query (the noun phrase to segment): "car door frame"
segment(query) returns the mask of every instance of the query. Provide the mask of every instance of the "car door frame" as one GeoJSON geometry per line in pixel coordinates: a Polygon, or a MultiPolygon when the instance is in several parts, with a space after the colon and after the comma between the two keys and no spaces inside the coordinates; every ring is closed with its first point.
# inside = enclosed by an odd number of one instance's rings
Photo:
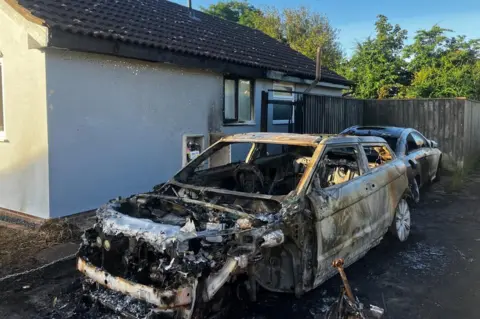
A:
{"type": "Polygon", "coordinates": [[[349,229],[340,229],[340,234],[335,234],[326,239],[328,226],[334,230],[336,227],[335,221],[347,219],[364,221],[366,220],[356,216],[347,215],[358,209],[362,210],[356,214],[362,214],[367,216],[371,216],[370,207],[368,204],[368,198],[372,190],[370,186],[373,175],[368,169],[367,160],[361,143],[357,142],[348,143],[338,143],[326,145],[319,156],[318,160],[315,164],[315,168],[306,190],[306,195],[312,207],[314,218],[317,247],[316,252],[316,266],[314,286],[318,286],[336,271],[329,265],[334,258],[340,257],[344,258],[347,265],[351,264],[360,258],[371,248],[371,244],[364,245],[360,246],[370,232],[365,231],[369,224],[351,225],[349,229]],[[323,158],[328,151],[335,148],[344,148],[346,147],[353,147],[357,153],[357,160],[359,167],[360,175],[353,179],[343,183],[326,188],[314,189],[314,179],[320,167],[323,158]],[[338,200],[342,195],[349,191],[355,196],[346,197],[351,201],[349,202],[338,200]],[[328,239],[334,238],[343,238],[338,243],[333,240],[334,244],[330,244],[328,239]],[[343,231],[348,232],[353,231],[353,235],[341,233],[343,231]],[[354,250],[355,245],[359,245],[361,249],[354,250]],[[321,203],[322,199],[328,203],[321,203]],[[348,256],[345,252],[351,252],[348,256]]]}
{"type": "Polygon", "coordinates": [[[413,129],[409,129],[402,134],[402,145],[404,153],[406,160],[411,167],[412,171],[409,175],[409,179],[411,180],[415,179],[417,175],[420,176],[420,181],[417,181],[419,187],[423,186],[428,178],[428,160],[425,148],[424,147],[415,149],[414,151],[410,152],[408,148],[408,137],[415,132],[417,131],[413,129]]]}
{"type": "Polygon", "coordinates": [[[426,143],[424,148],[427,154],[428,170],[428,181],[430,181],[436,176],[436,172],[438,164],[438,162],[440,159],[440,152],[436,151],[430,144],[430,140],[426,138],[423,134],[415,130],[413,132],[421,137],[426,143]]]}
{"type": "Polygon", "coordinates": [[[361,144],[362,145],[361,149],[367,161],[367,168],[369,171],[365,174],[372,174],[377,176],[372,176],[377,184],[375,185],[377,189],[371,193],[370,197],[373,197],[371,204],[375,206],[371,208],[372,212],[383,222],[380,222],[384,234],[389,226],[390,226],[393,219],[397,203],[400,199],[403,193],[397,191],[397,186],[392,187],[388,184],[397,183],[395,178],[392,177],[396,174],[399,178],[401,174],[398,170],[397,166],[403,166],[404,164],[403,160],[393,151],[387,142],[366,142],[361,144]],[[371,169],[368,165],[368,159],[364,147],[368,146],[383,146],[387,148],[393,158],[389,161],[371,169]],[[373,210],[379,210],[376,212],[373,210]]]}

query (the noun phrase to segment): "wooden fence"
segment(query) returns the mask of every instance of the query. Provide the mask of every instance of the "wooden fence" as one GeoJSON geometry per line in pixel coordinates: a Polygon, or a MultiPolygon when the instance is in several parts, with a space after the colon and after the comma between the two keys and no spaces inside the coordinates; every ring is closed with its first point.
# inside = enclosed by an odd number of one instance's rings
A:
{"type": "Polygon", "coordinates": [[[391,100],[365,100],[337,97],[305,95],[301,106],[302,111],[296,111],[296,119],[301,119],[296,127],[303,133],[337,133],[352,125],[385,125],[407,127],[412,127],[422,132],[425,136],[438,142],[440,147],[444,154],[444,163],[450,166],[454,165],[462,167],[471,160],[477,159],[480,154],[480,102],[463,99],[413,99],[391,100]]]}
{"type": "Polygon", "coordinates": [[[338,133],[347,127],[363,123],[363,117],[364,101],[355,99],[328,96],[310,95],[304,94],[300,99],[300,107],[296,108],[295,119],[300,119],[300,121],[295,121],[296,128],[296,132],[305,133],[324,133],[333,134],[338,133]]]}

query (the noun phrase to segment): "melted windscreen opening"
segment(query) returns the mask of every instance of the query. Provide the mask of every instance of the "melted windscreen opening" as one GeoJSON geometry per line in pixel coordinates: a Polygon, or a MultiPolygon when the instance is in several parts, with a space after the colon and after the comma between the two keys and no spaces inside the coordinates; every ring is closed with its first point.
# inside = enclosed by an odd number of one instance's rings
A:
{"type": "Polygon", "coordinates": [[[382,165],[389,162],[394,158],[392,154],[385,144],[378,144],[376,145],[364,145],[363,148],[366,155],[367,160],[369,168],[372,169],[382,165]]]}
{"type": "Polygon", "coordinates": [[[178,182],[197,186],[210,187],[242,192],[272,195],[286,195],[295,189],[312,157],[315,150],[314,146],[304,146],[262,143],[220,143],[202,154],[182,170],[175,178],[178,182]],[[230,151],[230,158],[224,157],[224,161],[212,160],[220,153],[224,152],[227,147],[230,151]]]}

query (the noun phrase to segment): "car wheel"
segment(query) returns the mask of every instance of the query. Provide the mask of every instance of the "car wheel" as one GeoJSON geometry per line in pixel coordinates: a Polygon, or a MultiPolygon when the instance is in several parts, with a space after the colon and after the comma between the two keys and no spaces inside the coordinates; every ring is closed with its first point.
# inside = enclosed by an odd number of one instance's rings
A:
{"type": "Polygon", "coordinates": [[[419,185],[417,179],[418,178],[414,178],[410,185],[409,184],[411,195],[412,200],[415,204],[419,203],[420,199],[420,192],[419,185]]]}
{"type": "Polygon", "coordinates": [[[395,211],[395,215],[391,227],[391,231],[398,240],[402,242],[406,241],[409,235],[410,231],[411,221],[410,214],[410,210],[408,204],[405,199],[401,199],[397,206],[395,211]]]}
{"type": "Polygon", "coordinates": [[[442,172],[442,168],[441,161],[442,159],[440,158],[438,163],[436,172],[435,177],[433,180],[433,182],[437,182],[440,181],[442,172]]]}

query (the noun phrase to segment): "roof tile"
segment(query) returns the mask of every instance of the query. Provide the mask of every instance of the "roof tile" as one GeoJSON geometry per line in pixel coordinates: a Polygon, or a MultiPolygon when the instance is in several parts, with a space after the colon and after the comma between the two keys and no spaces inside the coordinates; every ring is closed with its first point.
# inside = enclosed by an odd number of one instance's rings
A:
{"type": "MultiPolygon", "coordinates": [[[[284,72],[313,79],[315,73],[315,62],[296,51],[261,32],[229,21],[194,10],[166,0],[18,0],[18,3],[39,18],[44,19],[48,28],[59,28],[69,32],[141,45],[201,56],[264,69],[284,72]]],[[[348,83],[346,79],[326,68],[322,68],[322,79],[348,83]]]]}

